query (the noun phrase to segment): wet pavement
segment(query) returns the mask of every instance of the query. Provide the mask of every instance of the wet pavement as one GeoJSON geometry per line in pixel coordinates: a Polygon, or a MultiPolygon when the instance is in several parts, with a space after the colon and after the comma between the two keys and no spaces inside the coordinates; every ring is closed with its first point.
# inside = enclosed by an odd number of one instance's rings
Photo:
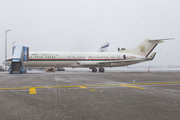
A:
{"type": "Polygon", "coordinates": [[[29,70],[27,74],[9,74],[6,72],[0,72],[0,120],[34,120],[40,120],[80,120],[120,120],[118,119],[127,120],[150,120],[155,119],[162,120],[167,119],[180,120],[180,71],[152,71],[150,72],[134,70],[124,72],[121,70],[107,70],[106,73],[93,73],[88,70],[73,70],[68,70],[64,72],[55,72],[49,73],[42,71],[35,72],[29,70]]]}

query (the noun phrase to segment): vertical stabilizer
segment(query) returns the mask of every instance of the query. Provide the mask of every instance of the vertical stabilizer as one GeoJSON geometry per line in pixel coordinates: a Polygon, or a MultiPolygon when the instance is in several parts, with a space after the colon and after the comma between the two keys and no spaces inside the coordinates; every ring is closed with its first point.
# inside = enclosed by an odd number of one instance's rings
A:
{"type": "Polygon", "coordinates": [[[166,40],[171,40],[174,38],[168,38],[166,39],[147,39],[145,40],[134,48],[120,48],[117,50],[121,53],[133,54],[143,56],[148,57],[148,56],[154,49],[158,44],[159,43],[165,42],[163,41],[166,40]]]}
{"type": "Polygon", "coordinates": [[[96,52],[107,52],[107,50],[109,46],[109,44],[111,43],[107,42],[96,52]]]}

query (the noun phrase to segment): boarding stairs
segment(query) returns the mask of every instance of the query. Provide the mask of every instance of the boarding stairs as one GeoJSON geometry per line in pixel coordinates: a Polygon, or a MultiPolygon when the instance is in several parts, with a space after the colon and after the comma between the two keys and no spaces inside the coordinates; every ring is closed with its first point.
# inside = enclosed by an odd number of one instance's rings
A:
{"type": "Polygon", "coordinates": [[[23,66],[24,61],[28,61],[29,59],[29,48],[24,46],[14,46],[13,49],[13,54],[11,64],[9,71],[10,74],[14,74],[25,73],[27,72],[25,68],[23,66]]]}

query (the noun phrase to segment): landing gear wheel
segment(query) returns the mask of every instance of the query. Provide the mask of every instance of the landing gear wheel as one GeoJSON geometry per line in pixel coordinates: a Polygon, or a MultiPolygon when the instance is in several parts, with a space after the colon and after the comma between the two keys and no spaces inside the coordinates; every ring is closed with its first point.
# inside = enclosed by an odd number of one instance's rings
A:
{"type": "Polygon", "coordinates": [[[99,72],[105,72],[105,69],[103,68],[99,68],[99,72]]]}
{"type": "Polygon", "coordinates": [[[95,68],[92,68],[92,72],[97,72],[97,68],[93,67],[95,68]]]}

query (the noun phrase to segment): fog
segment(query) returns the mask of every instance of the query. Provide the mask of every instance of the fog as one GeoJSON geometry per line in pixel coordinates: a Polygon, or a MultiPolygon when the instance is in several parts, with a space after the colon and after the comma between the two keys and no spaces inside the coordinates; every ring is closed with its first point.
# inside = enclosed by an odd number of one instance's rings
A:
{"type": "Polygon", "coordinates": [[[110,42],[108,52],[118,52],[117,47],[134,47],[147,38],[175,38],[175,40],[166,41],[163,43],[158,45],[153,51],[158,53],[152,62],[141,63],[141,65],[159,65],[163,64],[163,66],[172,65],[180,65],[179,59],[180,59],[179,53],[180,41],[179,42],[180,34],[180,0],[120,0],[112,0],[114,1],[106,0],[37,0],[0,0],[0,49],[1,47],[0,56],[0,66],[5,58],[5,30],[9,29],[12,30],[7,33],[8,53],[8,57],[11,57],[12,51],[12,42],[16,41],[15,45],[28,46],[31,51],[80,51],[87,52],[85,51],[93,52],[97,51],[105,42],[110,42]]]}

